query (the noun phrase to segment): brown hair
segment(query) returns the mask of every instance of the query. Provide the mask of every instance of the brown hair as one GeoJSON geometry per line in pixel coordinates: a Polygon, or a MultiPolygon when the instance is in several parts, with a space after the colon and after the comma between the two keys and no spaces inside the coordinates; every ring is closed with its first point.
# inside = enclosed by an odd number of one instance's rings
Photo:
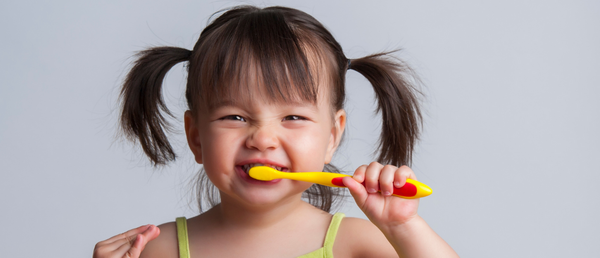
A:
{"type": "MultiPolygon", "coordinates": [[[[414,146],[418,138],[421,119],[417,97],[418,92],[411,82],[411,70],[402,62],[386,53],[381,53],[351,60],[346,58],[340,45],[326,28],[311,16],[298,10],[284,7],[259,8],[251,6],[239,6],[226,11],[209,24],[202,32],[192,51],[174,47],[156,47],[140,52],[122,87],[121,94],[122,113],[120,119],[121,128],[127,138],[139,144],[155,167],[177,159],[164,131],[170,131],[171,127],[164,114],[172,116],[162,99],[161,86],[166,73],[177,63],[189,61],[186,95],[188,107],[194,115],[201,108],[211,109],[223,101],[235,101],[240,97],[251,97],[253,93],[249,85],[258,85],[264,89],[271,101],[281,102],[293,99],[316,103],[318,91],[317,82],[325,78],[331,86],[331,104],[334,111],[342,109],[345,99],[345,76],[348,68],[359,72],[371,82],[378,100],[378,110],[382,115],[383,124],[379,144],[378,162],[399,166],[409,164],[414,146]]],[[[306,191],[304,196],[310,203],[328,212],[340,190],[315,184],[306,191]]],[[[199,196],[208,197],[209,207],[218,203],[218,192],[202,173],[198,191],[199,196]]],[[[326,165],[324,170],[338,172],[334,166],[326,165]]],[[[200,210],[204,201],[199,197],[200,210]]]]}

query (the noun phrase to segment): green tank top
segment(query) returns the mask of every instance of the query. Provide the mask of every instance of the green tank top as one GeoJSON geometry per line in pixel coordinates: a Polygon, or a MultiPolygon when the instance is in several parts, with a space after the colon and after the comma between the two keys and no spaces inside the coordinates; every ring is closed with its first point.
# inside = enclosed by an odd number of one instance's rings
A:
{"type": "MultiPolygon", "coordinates": [[[[307,254],[303,255],[297,258],[333,258],[333,246],[337,233],[340,224],[342,220],[345,215],[342,213],[335,213],[331,221],[325,237],[324,243],[323,247],[307,254]]],[[[189,243],[187,229],[187,221],[185,217],[180,217],[176,219],[179,253],[179,258],[190,258],[189,243]]]]}

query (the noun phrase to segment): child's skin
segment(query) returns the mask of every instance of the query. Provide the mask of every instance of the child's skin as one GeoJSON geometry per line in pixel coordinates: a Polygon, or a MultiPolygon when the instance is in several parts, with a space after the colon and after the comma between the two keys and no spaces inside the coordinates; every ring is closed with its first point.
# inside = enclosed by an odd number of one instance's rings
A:
{"type": "MultiPolygon", "coordinates": [[[[327,82],[322,80],[317,103],[294,101],[281,103],[267,99],[241,98],[234,103],[225,102],[213,110],[203,109],[194,114],[188,110],[185,114],[185,126],[188,143],[197,163],[203,164],[208,177],[220,191],[221,203],[201,215],[188,219],[190,250],[192,257],[296,257],[321,248],[332,215],[321,210],[301,200],[302,193],[312,185],[309,183],[284,179],[277,182],[263,182],[252,179],[241,169],[241,165],[259,163],[283,167],[283,171],[321,171],[324,164],[329,163],[341,139],[346,124],[346,113],[342,110],[332,111],[327,82]]],[[[342,179],[358,205],[370,221],[354,218],[343,218],[333,248],[335,257],[457,257],[454,251],[426,223],[417,213],[419,200],[410,200],[391,196],[392,188],[404,185],[406,178],[417,179],[409,167],[385,166],[375,162],[357,168],[353,176],[342,179]]],[[[158,226],[142,226],[97,244],[94,254],[96,258],[121,257],[166,258],[179,258],[175,224],[171,222],[158,226]]],[[[261,87],[254,87],[255,93],[262,93],[261,87]]],[[[254,94],[254,96],[265,96],[268,94],[254,94]]]]}

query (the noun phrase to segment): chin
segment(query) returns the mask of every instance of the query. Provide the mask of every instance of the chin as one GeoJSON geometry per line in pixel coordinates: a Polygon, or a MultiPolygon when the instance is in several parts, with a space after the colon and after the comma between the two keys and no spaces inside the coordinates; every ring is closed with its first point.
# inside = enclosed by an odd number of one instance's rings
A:
{"type": "Polygon", "coordinates": [[[311,185],[307,185],[306,189],[293,193],[285,193],[274,191],[254,191],[243,195],[238,197],[242,201],[252,206],[264,206],[279,205],[287,203],[294,200],[300,200],[302,193],[311,185]]]}

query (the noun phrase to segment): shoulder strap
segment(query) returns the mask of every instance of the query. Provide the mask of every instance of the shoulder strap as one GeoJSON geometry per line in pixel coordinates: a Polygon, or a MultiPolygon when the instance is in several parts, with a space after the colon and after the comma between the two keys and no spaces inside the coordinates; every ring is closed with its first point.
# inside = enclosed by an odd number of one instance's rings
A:
{"type": "Polygon", "coordinates": [[[187,225],[187,221],[185,217],[178,217],[177,219],[176,217],[177,233],[178,242],[179,250],[179,257],[182,258],[190,258],[189,243],[188,238],[187,225]]]}
{"type": "Polygon", "coordinates": [[[333,257],[333,245],[335,241],[336,235],[342,220],[345,216],[345,214],[343,213],[335,213],[332,219],[329,227],[327,231],[324,243],[324,247],[326,255],[326,257],[333,257]]]}

